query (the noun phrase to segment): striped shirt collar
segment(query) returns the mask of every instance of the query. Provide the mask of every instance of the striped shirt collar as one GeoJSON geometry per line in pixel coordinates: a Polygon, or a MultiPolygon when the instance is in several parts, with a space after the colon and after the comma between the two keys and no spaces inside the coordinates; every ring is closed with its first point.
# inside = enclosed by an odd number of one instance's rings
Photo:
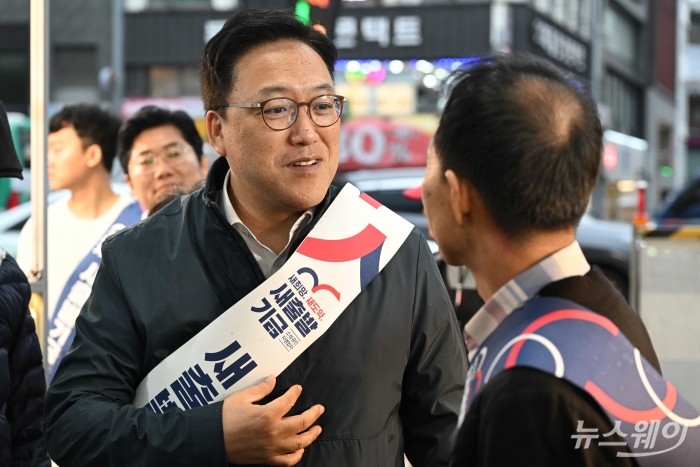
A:
{"type": "Polygon", "coordinates": [[[550,283],[570,277],[584,275],[590,270],[590,266],[586,260],[577,241],[574,242],[542,260],[518,275],[502,286],[476,313],[465,326],[463,333],[471,361],[477,348],[510,313],[521,306],[529,299],[534,297],[542,288],[550,283]]]}

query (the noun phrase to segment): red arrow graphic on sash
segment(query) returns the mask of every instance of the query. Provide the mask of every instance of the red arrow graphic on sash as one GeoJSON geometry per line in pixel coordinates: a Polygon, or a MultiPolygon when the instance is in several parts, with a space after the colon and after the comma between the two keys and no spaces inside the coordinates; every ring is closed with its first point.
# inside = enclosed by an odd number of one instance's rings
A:
{"type": "Polygon", "coordinates": [[[305,256],[315,259],[328,262],[344,262],[361,258],[371,253],[375,250],[385,241],[386,237],[382,232],[369,223],[362,231],[351,237],[343,239],[332,240],[307,237],[298,248],[297,252],[305,256]]]}

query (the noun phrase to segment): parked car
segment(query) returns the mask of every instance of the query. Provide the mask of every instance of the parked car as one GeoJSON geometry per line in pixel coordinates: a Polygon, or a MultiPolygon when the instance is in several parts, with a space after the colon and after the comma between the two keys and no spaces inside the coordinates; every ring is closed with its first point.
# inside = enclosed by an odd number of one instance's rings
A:
{"type": "MultiPolygon", "coordinates": [[[[32,207],[30,201],[26,201],[16,206],[0,213],[0,247],[9,253],[15,258],[16,256],[20,232],[22,228],[31,215],[32,207]]],[[[50,203],[69,196],[69,192],[64,190],[49,193],[48,198],[48,202],[50,203]]]]}
{"type": "MultiPolygon", "coordinates": [[[[621,222],[596,219],[586,212],[577,229],[576,237],[589,263],[598,266],[623,295],[628,298],[629,286],[629,267],[633,238],[633,230],[631,224],[621,222]]],[[[404,194],[405,190],[419,186],[423,178],[424,168],[401,168],[351,171],[338,173],[333,183],[340,187],[349,181],[358,188],[411,222],[429,238],[427,222],[421,201],[408,199],[404,194]]],[[[432,249],[437,253],[438,247],[433,243],[432,249]]]]}
{"type": "Polygon", "coordinates": [[[660,208],[656,211],[652,217],[652,221],[658,225],[663,225],[674,226],[687,224],[696,225],[700,224],[700,172],[696,172],[684,186],[670,195],[660,208]]]}

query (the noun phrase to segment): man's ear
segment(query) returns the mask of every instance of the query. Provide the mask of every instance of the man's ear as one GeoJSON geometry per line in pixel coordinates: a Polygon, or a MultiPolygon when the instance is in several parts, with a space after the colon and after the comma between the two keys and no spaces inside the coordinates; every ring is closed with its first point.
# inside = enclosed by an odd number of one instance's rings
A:
{"type": "Polygon", "coordinates": [[[85,162],[88,168],[94,168],[101,164],[103,156],[101,147],[97,144],[92,144],[86,148],[84,152],[85,156],[85,162]]]}
{"type": "Polygon", "coordinates": [[[471,201],[468,181],[458,175],[453,170],[447,169],[444,174],[449,186],[450,198],[452,212],[455,222],[461,226],[464,221],[464,217],[470,213],[471,209],[471,201]]]}
{"type": "Polygon", "coordinates": [[[133,197],[134,188],[133,183],[129,175],[127,174],[125,174],[124,182],[128,185],[133,197]]]}
{"type": "Polygon", "coordinates": [[[223,128],[224,122],[222,117],[216,111],[208,110],[206,116],[206,123],[208,139],[209,142],[219,155],[226,155],[224,141],[223,128]]]}

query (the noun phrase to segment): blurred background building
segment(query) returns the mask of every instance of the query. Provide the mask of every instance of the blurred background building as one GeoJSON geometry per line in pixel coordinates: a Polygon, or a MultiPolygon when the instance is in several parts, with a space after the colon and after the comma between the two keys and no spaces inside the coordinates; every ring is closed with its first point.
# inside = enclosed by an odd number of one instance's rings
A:
{"type": "Polygon", "coordinates": [[[683,56],[685,60],[684,67],[686,72],[683,78],[686,96],[688,125],[687,146],[688,176],[700,170],[700,0],[689,3],[686,50],[683,56]]]}
{"type": "MultiPolygon", "coordinates": [[[[602,218],[628,219],[636,206],[635,192],[639,179],[648,183],[647,202],[650,211],[674,188],[680,185],[700,164],[700,8],[697,1],[683,0],[352,0],[50,0],[50,54],[49,113],[67,102],[104,100],[126,117],[143,105],[153,103],[189,111],[204,132],[198,77],[199,56],[205,43],[232,13],[244,8],[292,8],[321,22],[337,45],[340,59],[336,71],[338,92],[350,98],[347,121],[371,121],[344,136],[344,155],[372,164],[387,157],[420,162],[420,157],[406,157],[405,150],[422,152],[425,138],[411,137],[411,130],[428,135],[434,130],[443,100],[439,87],[450,71],[490,51],[525,51],[548,58],[589,86],[597,101],[605,128],[604,172],[591,209],[602,218]]],[[[25,0],[0,0],[0,98],[9,110],[27,114],[29,103],[29,3],[25,0]]]]}

